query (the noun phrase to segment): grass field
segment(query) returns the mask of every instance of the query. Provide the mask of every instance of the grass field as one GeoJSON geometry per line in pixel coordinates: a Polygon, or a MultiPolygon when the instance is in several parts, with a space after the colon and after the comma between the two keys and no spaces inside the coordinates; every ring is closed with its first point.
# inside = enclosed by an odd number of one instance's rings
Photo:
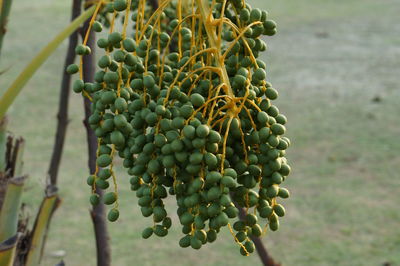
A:
{"type": "MultiPolygon", "coordinates": [[[[283,219],[280,230],[265,237],[264,242],[275,259],[286,265],[328,265],[359,266],[400,265],[400,92],[400,28],[398,19],[400,12],[400,0],[299,0],[295,1],[253,0],[251,4],[268,10],[271,17],[278,22],[279,34],[268,39],[269,50],[264,56],[268,65],[269,78],[280,92],[279,107],[289,118],[288,132],[293,144],[288,153],[294,171],[286,183],[292,194],[291,199],[286,201],[287,216],[283,219]]],[[[43,265],[54,265],[57,260],[51,255],[58,250],[66,250],[66,265],[95,265],[95,250],[88,202],[89,190],[85,182],[87,174],[85,134],[82,124],[82,98],[73,94],[71,101],[70,124],[60,177],[60,193],[64,202],[53,218],[43,265]]],[[[127,189],[122,188],[121,202],[122,218],[109,226],[113,245],[113,265],[260,265],[257,255],[245,258],[238,254],[237,247],[227,230],[217,242],[196,251],[178,248],[179,227],[175,226],[165,239],[152,238],[143,242],[140,236],[141,230],[151,222],[140,215],[134,194],[127,189]]],[[[29,83],[10,112],[10,131],[27,139],[25,170],[31,177],[23,200],[28,204],[31,215],[35,214],[41,198],[53,143],[59,86],[66,46],[65,42],[29,83]]],[[[41,0],[37,1],[14,1],[9,27],[1,55],[1,69],[10,68],[0,79],[0,93],[4,90],[39,49],[68,22],[70,10],[70,1],[41,0]]],[[[127,186],[129,177],[122,171],[118,172],[120,187],[127,186]]],[[[173,210],[172,200],[168,207],[173,210]]]]}

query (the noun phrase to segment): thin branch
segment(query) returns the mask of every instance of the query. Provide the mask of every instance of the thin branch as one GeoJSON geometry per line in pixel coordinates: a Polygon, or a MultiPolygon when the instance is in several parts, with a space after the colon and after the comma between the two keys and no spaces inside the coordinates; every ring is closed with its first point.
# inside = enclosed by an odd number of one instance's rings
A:
{"type": "MultiPolygon", "coordinates": [[[[97,260],[97,266],[107,266],[111,265],[111,256],[110,241],[108,233],[106,217],[105,205],[101,203],[91,209],[91,215],[94,227],[96,240],[97,260]]],[[[94,174],[96,167],[96,161],[97,139],[93,131],[89,125],[88,119],[91,114],[90,108],[91,102],[86,98],[84,98],[85,119],[84,122],[87,134],[88,152],[88,163],[90,174],[94,174]]],[[[95,57],[94,53],[95,49],[95,38],[94,34],[90,34],[87,43],[88,46],[92,48],[92,53],[83,57],[83,76],[84,82],[91,82],[94,80],[95,66],[95,57]]],[[[89,22],[87,21],[83,30],[82,33],[86,32],[89,22]]],[[[102,196],[102,190],[96,190],[96,193],[102,196]]]]}
{"type": "MultiPolygon", "coordinates": [[[[48,170],[48,174],[50,181],[50,185],[57,186],[57,181],[58,173],[62,156],[66,133],[69,120],[68,119],[68,109],[70,90],[71,76],[66,72],[66,68],[75,61],[76,54],[75,53],[75,47],[77,46],[79,33],[77,29],[69,38],[69,42],[66,56],[64,66],[59,98],[59,105],[57,117],[57,128],[50,165],[48,170]]],[[[72,3],[71,21],[72,21],[81,14],[81,8],[82,0],[73,0],[72,3]]]]}

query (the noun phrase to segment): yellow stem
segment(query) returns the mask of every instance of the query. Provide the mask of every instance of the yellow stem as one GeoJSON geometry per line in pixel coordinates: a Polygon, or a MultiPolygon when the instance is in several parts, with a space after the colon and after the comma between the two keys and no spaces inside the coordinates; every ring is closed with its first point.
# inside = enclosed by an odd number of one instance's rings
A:
{"type": "Polygon", "coordinates": [[[215,53],[215,62],[217,66],[221,69],[221,81],[228,86],[224,86],[225,90],[225,93],[233,99],[235,96],[232,89],[230,84],[229,77],[226,70],[223,59],[220,53],[220,47],[217,35],[214,26],[212,25],[214,20],[212,13],[210,9],[208,0],[197,0],[198,5],[200,12],[202,21],[205,27],[207,34],[210,47],[214,47],[217,49],[215,53]]]}

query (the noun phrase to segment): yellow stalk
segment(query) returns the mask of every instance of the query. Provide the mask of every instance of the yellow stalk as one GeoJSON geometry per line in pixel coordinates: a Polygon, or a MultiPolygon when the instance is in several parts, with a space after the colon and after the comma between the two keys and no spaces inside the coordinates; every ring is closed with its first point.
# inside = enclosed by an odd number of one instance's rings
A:
{"type": "Polygon", "coordinates": [[[14,262],[16,251],[16,249],[19,237],[19,234],[15,234],[15,235],[4,241],[5,242],[0,243],[0,265],[5,266],[11,266],[15,263],[14,262]]]}
{"type": "Polygon", "coordinates": [[[27,177],[17,177],[9,180],[2,208],[0,214],[0,243],[8,239],[13,236],[17,233],[18,220],[18,216],[20,208],[21,203],[21,199],[23,191],[24,182],[27,177]]]}
{"type": "Polygon", "coordinates": [[[221,70],[221,81],[225,84],[224,89],[227,95],[234,99],[235,97],[230,84],[229,77],[225,68],[223,58],[221,54],[220,46],[220,42],[218,39],[213,23],[215,21],[212,14],[210,9],[208,0],[196,0],[200,11],[202,21],[205,27],[208,37],[208,41],[211,47],[217,50],[214,54],[216,58],[215,59],[216,64],[221,70]]]}
{"type": "Polygon", "coordinates": [[[47,229],[49,225],[50,220],[53,213],[58,206],[60,202],[55,190],[49,193],[43,200],[32,231],[32,236],[26,261],[26,266],[34,266],[39,265],[42,255],[45,242],[47,229]]]}

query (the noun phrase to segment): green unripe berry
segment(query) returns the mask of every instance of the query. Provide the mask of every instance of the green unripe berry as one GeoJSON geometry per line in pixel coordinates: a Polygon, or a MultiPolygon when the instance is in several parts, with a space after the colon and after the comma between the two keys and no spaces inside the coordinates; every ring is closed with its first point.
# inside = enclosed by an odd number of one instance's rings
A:
{"type": "Polygon", "coordinates": [[[279,191],[279,187],[276,185],[272,185],[274,186],[271,186],[267,188],[267,192],[266,193],[269,198],[273,198],[277,196],[279,191]]]}
{"type": "Polygon", "coordinates": [[[158,121],[158,117],[156,113],[151,112],[146,115],[145,120],[149,125],[150,126],[155,126],[158,121]]]}
{"type": "Polygon", "coordinates": [[[156,174],[161,170],[161,166],[159,162],[157,162],[159,161],[154,159],[152,160],[148,163],[148,172],[151,174],[156,174]]]}
{"type": "Polygon", "coordinates": [[[120,113],[124,112],[125,111],[126,111],[128,106],[126,101],[125,99],[120,97],[115,100],[114,105],[116,109],[120,113]]]}
{"type": "Polygon", "coordinates": [[[177,53],[172,53],[168,54],[168,59],[173,62],[177,62],[179,58],[179,54],[177,53]]]}
{"type": "Polygon", "coordinates": [[[106,167],[111,164],[112,160],[112,158],[107,154],[102,154],[104,155],[100,155],[97,159],[96,162],[98,166],[102,167],[106,167]]]}
{"type": "Polygon", "coordinates": [[[221,140],[221,136],[218,132],[214,130],[210,130],[208,137],[208,141],[212,143],[219,143],[221,140]]]}
{"type": "Polygon", "coordinates": [[[284,134],[286,130],[284,126],[280,124],[276,123],[272,125],[271,128],[272,133],[276,135],[282,135],[284,134]]]}
{"type": "Polygon", "coordinates": [[[139,90],[143,89],[143,80],[141,79],[133,79],[130,84],[131,88],[135,90],[139,90]]]}
{"type": "Polygon", "coordinates": [[[98,194],[92,194],[90,197],[90,203],[94,206],[98,205],[100,202],[100,198],[98,194]]]}
{"type": "Polygon", "coordinates": [[[124,49],[128,52],[134,52],[135,50],[135,41],[131,38],[127,38],[123,40],[122,44],[124,49]]]}
{"type": "Polygon", "coordinates": [[[117,32],[114,32],[112,33],[108,36],[108,41],[112,44],[114,45],[119,43],[120,41],[121,43],[122,37],[121,33],[117,32]]]}
{"type": "Polygon", "coordinates": [[[247,239],[247,234],[245,232],[241,231],[237,233],[236,236],[237,240],[240,242],[242,242],[247,239]]]}
{"type": "Polygon", "coordinates": [[[147,50],[149,42],[148,40],[144,39],[142,39],[139,44],[139,47],[140,49],[145,51],[146,50],[147,50]]]}
{"type": "Polygon", "coordinates": [[[277,204],[273,206],[273,210],[279,217],[283,217],[285,214],[285,210],[283,206],[279,204],[277,204]]]}
{"type": "Polygon", "coordinates": [[[111,209],[109,212],[107,217],[110,222],[115,222],[119,217],[119,211],[116,209],[111,209]]]}
{"type": "Polygon", "coordinates": [[[246,223],[250,226],[252,226],[257,223],[257,219],[258,220],[256,215],[252,214],[247,214],[246,217],[246,223]]]}
{"type": "Polygon", "coordinates": [[[224,212],[221,212],[216,218],[216,220],[218,224],[218,225],[222,227],[227,225],[229,223],[229,219],[228,215],[224,212]]]}
{"type": "Polygon", "coordinates": [[[196,128],[196,135],[200,138],[204,138],[208,136],[210,132],[210,129],[208,125],[201,125],[196,128]]]}
{"type": "Polygon", "coordinates": [[[153,212],[154,216],[153,217],[155,222],[158,223],[156,222],[160,222],[167,216],[167,212],[166,211],[163,207],[159,206],[155,206],[157,207],[154,207],[153,212]]]}
{"type": "Polygon", "coordinates": [[[192,104],[196,107],[198,107],[202,106],[205,102],[205,100],[203,96],[198,93],[194,93],[190,96],[190,100],[192,104]]]}
{"type": "Polygon", "coordinates": [[[274,100],[278,98],[278,94],[277,90],[273,89],[275,88],[269,87],[268,87],[265,92],[266,97],[271,100],[274,100]]]}
{"type": "Polygon", "coordinates": [[[289,198],[290,195],[289,191],[285,188],[279,188],[278,196],[282,198],[289,198]]]}
{"type": "Polygon", "coordinates": [[[233,226],[234,230],[239,231],[244,231],[246,228],[246,224],[242,221],[238,221],[234,223],[233,226]]]}
{"type": "Polygon", "coordinates": [[[98,66],[101,68],[105,68],[109,66],[110,66],[111,62],[111,60],[110,56],[107,55],[103,55],[99,60],[98,62],[98,66]]]}
{"type": "Polygon", "coordinates": [[[145,228],[142,232],[142,236],[144,239],[148,239],[153,233],[153,229],[152,227],[149,227],[145,228]]]}
{"type": "Polygon", "coordinates": [[[103,197],[103,200],[104,204],[110,205],[114,203],[117,199],[117,196],[115,192],[110,192],[106,193],[103,197]]]}
{"type": "Polygon", "coordinates": [[[273,212],[273,211],[272,207],[268,206],[266,206],[262,208],[259,211],[260,217],[265,218],[266,218],[270,217],[273,212]]]}
{"type": "Polygon", "coordinates": [[[110,178],[112,173],[111,173],[110,169],[100,169],[98,173],[98,177],[102,179],[106,179],[110,178]]]}
{"type": "Polygon", "coordinates": [[[208,190],[207,195],[208,202],[209,201],[213,201],[219,198],[221,194],[221,191],[219,187],[212,187],[212,188],[208,190]]]}
{"type": "Polygon", "coordinates": [[[191,242],[191,236],[189,235],[185,235],[187,236],[182,237],[179,242],[179,245],[183,248],[189,247],[191,242]]]}
{"type": "Polygon", "coordinates": [[[269,226],[272,231],[277,231],[279,228],[279,221],[278,216],[274,213],[273,213],[269,220],[269,226]]]}
{"type": "Polygon", "coordinates": [[[217,232],[215,230],[209,229],[211,230],[207,231],[207,242],[211,243],[215,241],[217,237],[217,232]]]}
{"type": "Polygon", "coordinates": [[[255,246],[253,242],[251,241],[246,241],[244,245],[245,249],[246,247],[247,252],[252,253],[254,252],[255,248],[255,246]]]}
{"type": "Polygon", "coordinates": [[[125,142],[125,139],[123,135],[120,131],[116,130],[111,133],[110,138],[111,142],[118,147],[120,147],[124,146],[125,142]]]}
{"type": "Polygon", "coordinates": [[[177,129],[182,129],[184,127],[185,119],[181,117],[177,117],[173,119],[172,122],[172,126],[177,129]]]}
{"type": "Polygon", "coordinates": [[[260,68],[259,68],[255,70],[253,74],[253,77],[259,80],[264,80],[266,77],[266,73],[264,69],[260,68]]]}
{"type": "Polygon", "coordinates": [[[234,40],[235,38],[235,37],[232,31],[225,31],[224,33],[223,31],[222,37],[225,41],[230,42],[234,40]]]}
{"type": "Polygon", "coordinates": [[[240,75],[236,75],[234,78],[234,82],[235,88],[240,89],[242,89],[245,85],[247,81],[247,77],[240,75]]]}
{"type": "Polygon", "coordinates": [[[79,55],[85,55],[87,51],[87,47],[86,49],[87,46],[83,45],[78,45],[75,49],[75,53],[79,55]]]}
{"type": "Polygon", "coordinates": [[[213,154],[208,152],[208,153],[205,154],[204,158],[205,162],[207,165],[209,169],[213,169],[217,167],[218,163],[218,161],[217,157],[213,154]]]}
{"type": "Polygon", "coordinates": [[[191,224],[194,220],[194,219],[193,215],[187,212],[186,212],[182,214],[179,218],[182,225],[187,225],[191,224]]]}
{"type": "Polygon", "coordinates": [[[99,38],[99,40],[97,42],[97,46],[100,48],[104,49],[108,47],[109,46],[109,42],[108,39],[103,38],[99,38]]]}
{"type": "Polygon", "coordinates": [[[276,26],[277,26],[275,21],[271,20],[266,20],[263,24],[264,28],[267,30],[272,30],[276,28],[276,26]]]}
{"type": "Polygon", "coordinates": [[[240,12],[240,20],[246,22],[248,22],[250,19],[250,13],[248,9],[242,9],[240,12]]]}
{"type": "Polygon", "coordinates": [[[256,8],[255,8],[251,10],[250,15],[250,21],[253,22],[257,21],[261,21],[261,19],[262,13],[260,9],[256,8]]]}
{"type": "Polygon", "coordinates": [[[170,36],[166,33],[164,32],[160,34],[160,37],[161,41],[166,42],[168,42],[170,40],[170,36]]]}
{"type": "Polygon", "coordinates": [[[113,53],[113,58],[116,60],[114,61],[120,62],[124,62],[125,60],[126,54],[125,52],[121,50],[118,50],[113,53]]]}
{"type": "Polygon", "coordinates": [[[207,238],[207,234],[206,231],[201,229],[202,230],[196,230],[194,234],[194,236],[202,242],[206,242],[207,238]]]}
{"type": "Polygon", "coordinates": [[[287,123],[287,118],[282,114],[280,114],[275,117],[277,123],[281,124],[282,125],[283,125],[287,123]]]}
{"type": "Polygon", "coordinates": [[[222,177],[220,173],[216,171],[211,171],[206,175],[206,179],[207,183],[213,184],[214,183],[218,182],[222,177]]]}
{"type": "Polygon", "coordinates": [[[200,164],[202,162],[203,158],[203,154],[199,152],[195,152],[190,155],[189,160],[191,164],[200,164]]]}
{"type": "Polygon", "coordinates": [[[90,175],[87,179],[87,183],[89,186],[93,186],[93,185],[95,181],[95,176],[94,175],[90,175]]]}
{"type": "Polygon", "coordinates": [[[221,184],[223,184],[225,186],[229,188],[234,188],[236,187],[236,183],[234,179],[232,177],[228,176],[223,176],[221,180],[221,184]]]}
{"type": "Polygon", "coordinates": [[[114,3],[114,10],[119,11],[117,12],[123,11],[127,8],[127,4],[126,0],[116,0],[112,3],[114,3]]]}
{"type": "Polygon", "coordinates": [[[279,141],[278,137],[277,137],[274,135],[270,135],[268,138],[268,144],[273,147],[277,147],[279,143],[279,141]]]}
{"type": "Polygon", "coordinates": [[[190,139],[194,139],[195,137],[196,131],[195,127],[194,127],[190,125],[186,125],[183,129],[183,134],[186,138],[190,139]]]}
{"type": "Polygon", "coordinates": [[[154,87],[155,83],[155,82],[154,78],[150,75],[146,75],[148,76],[144,76],[143,81],[143,83],[146,88],[150,88],[154,87]]]}
{"type": "Polygon", "coordinates": [[[252,226],[252,231],[251,229],[252,235],[259,237],[262,235],[262,229],[259,224],[256,224],[252,226]]]}
{"type": "Polygon", "coordinates": [[[108,84],[112,84],[112,83],[116,84],[118,82],[119,78],[119,77],[118,73],[114,72],[109,72],[105,73],[105,74],[103,78],[105,83],[106,82],[108,84]]]}
{"type": "Polygon", "coordinates": [[[81,93],[84,87],[84,83],[83,81],[79,79],[80,80],[75,80],[73,84],[73,91],[76,93],[81,93]]]}
{"type": "Polygon", "coordinates": [[[237,172],[232,168],[226,168],[224,171],[224,175],[228,176],[232,176],[231,177],[236,179],[237,177],[237,172]]]}
{"type": "Polygon", "coordinates": [[[198,239],[196,237],[192,237],[190,241],[190,246],[194,249],[200,249],[202,245],[202,242],[198,239]]]}
{"type": "Polygon", "coordinates": [[[100,22],[96,21],[95,21],[92,26],[92,29],[96,32],[101,32],[102,30],[102,24],[100,22]]]}
{"type": "Polygon", "coordinates": [[[248,253],[244,246],[242,247],[241,245],[240,250],[240,254],[243,256],[248,256],[249,255],[249,251],[248,253]]]}
{"type": "Polygon", "coordinates": [[[266,112],[262,111],[257,114],[257,118],[258,122],[262,124],[262,125],[266,125],[268,121],[269,116],[268,115],[266,112]]]}
{"type": "MultiPolygon", "coordinates": [[[[220,204],[215,202],[214,202],[208,207],[207,212],[208,216],[210,217],[214,217],[221,213],[222,209],[220,204]]],[[[209,196],[207,193],[207,197],[209,196]]]]}
{"type": "Polygon", "coordinates": [[[66,70],[67,73],[71,75],[76,73],[80,70],[79,69],[78,65],[74,64],[72,64],[68,66],[66,70]]]}
{"type": "Polygon", "coordinates": [[[169,229],[172,225],[172,221],[171,218],[167,217],[165,217],[162,222],[162,224],[165,228],[169,229]]]}
{"type": "Polygon", "coordinates": [[[165,136],[160,134],[159,134],[155,136],[155,138],[154,142],[157,147],[161,147],[165,145],[163,144],[166,144],[167,140],[165,136]]]}
{"type": "Polygon", "coordinates": [[[122,128],[126,127],[128,123],[126,117],[124,115],[120,114],[114,117],[114,123],[117,128],[122,128]]]}

